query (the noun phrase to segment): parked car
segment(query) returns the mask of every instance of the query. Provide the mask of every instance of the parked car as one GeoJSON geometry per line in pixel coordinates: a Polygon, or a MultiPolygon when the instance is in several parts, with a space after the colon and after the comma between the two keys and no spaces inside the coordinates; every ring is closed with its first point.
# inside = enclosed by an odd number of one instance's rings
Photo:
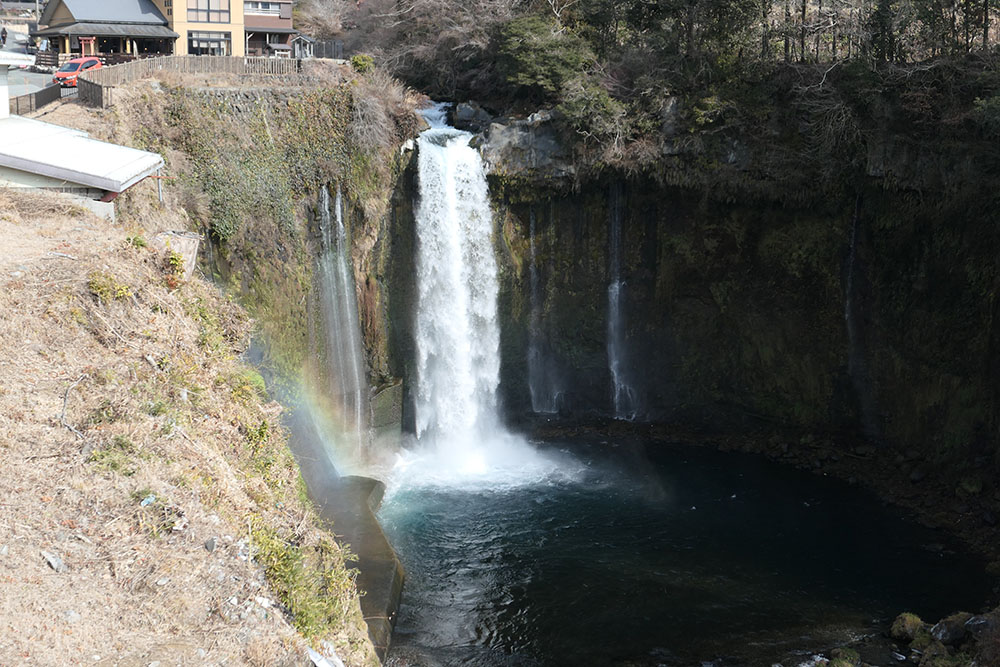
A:
{"type": "Polygon", "coordinates": [[[65,87],[75,87],[77,84],[77,77],[81,72],[102,67],[101,61],[95,57],[82,57],[67,61],[63,66],[58,69],[53,77],[53,82],[65,87]]]}

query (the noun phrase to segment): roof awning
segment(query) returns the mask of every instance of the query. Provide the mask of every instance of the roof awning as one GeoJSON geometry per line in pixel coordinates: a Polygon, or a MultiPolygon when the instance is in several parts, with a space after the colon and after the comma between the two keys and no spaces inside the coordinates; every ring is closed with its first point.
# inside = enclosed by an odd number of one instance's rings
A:
{"type": "Polygon", "coordinates": [[[79,23],[51,27],[31,32],[32,36],[87,36],[176,39],[180,36],[165,26],[144,24],[79,23]]]}
{"type": "Polygon", "coordinates": [[[248,25],[244,26],[244,28],[247,33],[260,34],[297,34],[300,32],[293,28],[267,27],[255,27],[248,25]]]}
{"type": "Polygon", "coordinates": [[[0,165],[27,172],[111,192],[119,193],[146,177],[151,175],[164,165],[162,157],[158,154],[91,139],[84,132],[17,116],[0,120],[0,165]]]}

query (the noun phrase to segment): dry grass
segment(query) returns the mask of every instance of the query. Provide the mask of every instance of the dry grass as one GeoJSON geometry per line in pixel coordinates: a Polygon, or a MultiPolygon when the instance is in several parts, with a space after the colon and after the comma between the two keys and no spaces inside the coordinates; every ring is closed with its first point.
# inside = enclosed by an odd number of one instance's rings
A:
{"type": "MultiPolygon", "coordinates": [[[[171,289],[160,253],[125,239],[149,236],[183,217],[159,207],[153,194],[137,190],[130,227],[113,227],[68,204],[60,197],[0,191],[0,235],[11,241],[0,248],[0,416],[0,622],[0,664],[147,664],[157,659],[163,664],[277,664],[301,661],[304,645],[252,555],[251,520],[305,548],[329,548],[311,510],[303,501],[298,473],[277,423],[281,407],[260,395],[255,379],[238,359],[251,327],[243,311],[199,278],[171,289]],[[92,275],[108,276],[118,298],[96,298],[92,275]],[[42,550],[59,556],[69,569],[58,573],[44,561],[42,550]]],[[[355,599],[347,624],[329,637],[348,664],[374,664],[355,599]]]]}

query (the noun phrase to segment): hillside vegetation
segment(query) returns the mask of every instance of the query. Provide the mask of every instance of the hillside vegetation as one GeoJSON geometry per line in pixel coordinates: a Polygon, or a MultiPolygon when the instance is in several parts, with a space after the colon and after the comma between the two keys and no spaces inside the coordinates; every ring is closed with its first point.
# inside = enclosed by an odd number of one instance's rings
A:
{"type": "Polygon", "coordinates": [[[356,7],[354,2],[305,0],[302,11],[338,16],[339,37],[358,49],[368,51],[409,84],[436,98],[457,101],[476,100],[496,115],[525,115],[541,108],[554,109],[555,120],[580,153],[579,163],[653,172],[669,167],[679,154],[728,153],[734,140],[781,147],[769,168],[791,175],[819,160],[824,170],[855,170],[871,134],[884,131],[883,119],[917,131],[956,131],[986,138],[995,132],[1000,82],[995,74],[996,12],[988,1],[946,5],[926,0],[860,2],[856,0],[736,2],[732,0],[625,0],[479,0],[467,4],[444,0],[367,0],[356,7]],[[903,110],[887,119],[879,103],[903,110]]]}
{"type": "MultiPolygon", "coordinates": [[[[0,664],[83,664],[302,664],[306,645],[334,648],[349,665],[377,665],[360,613],[353,577],[346,565],[351,557],[321,525],[308,498],[281,426],[282,406],[271,400],[261,375],[240,361],[253,325],[243,308],[199,276],[184,280],[178,253],[153,243],[155,233],[188,225],[182,209],[156,202],[156,185],[148,181],[124,196],[116,226],[52,197],[0,191],[0,234],[5,240],[0,256],[0,306],[6,314],[0,324],[0,451],[4,464],[0,480],[1,617],[0,664]]],[[[53,117],[87,126],[96,113],[73,106],[53,111],[53,117]]]]}

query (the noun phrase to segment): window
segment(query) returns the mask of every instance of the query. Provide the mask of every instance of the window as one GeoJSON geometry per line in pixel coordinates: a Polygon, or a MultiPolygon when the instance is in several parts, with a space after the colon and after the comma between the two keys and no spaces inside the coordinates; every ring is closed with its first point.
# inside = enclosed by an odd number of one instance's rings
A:
{"type": "Polygon", "coordinates": [[[273,2],[256,0],[248,0],[244,2],[244,14],[272,15],[276,16],[280,16],[281,3],[277,2],[273,2]]]}
{"type": "Polygon", "coordinates": [[[230,0],[187,0],[187,20],[191,22],[222,23],[230,23],[230,0]]]}
{"type": "Polygon", "coordinates": [[[188,33],[188,53],[192,55],[216,55],[227,56],[231,54],[231,32],[200,32],[192,31],[188,33]]]}

